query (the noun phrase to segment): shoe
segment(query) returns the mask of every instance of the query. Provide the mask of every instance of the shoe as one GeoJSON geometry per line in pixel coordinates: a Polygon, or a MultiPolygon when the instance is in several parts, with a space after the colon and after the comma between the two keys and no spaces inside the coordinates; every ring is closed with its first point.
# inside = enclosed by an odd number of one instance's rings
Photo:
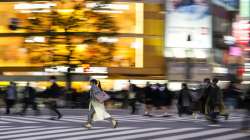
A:
{"type": "Polygon", "coordinates": [[[62,118],[62,115],[59,115],[57,118],[58,120],[62,118]]]}
{"type": "Polygon", "coordinates": [[[226,121],[227,120],[229,119],[229,115],[224,115],[226,121]]]}
{"type": "Polygon", "coordinates": [[[210,120],[212,124],[218,124],[219,122],[219,121],[215,119],[212,119],[210,120]]]}
{"type": "Polygon", "coordinates": [[[117,128],[118,126],[118,121],[117,121],[113,119],[112,122],[112,124],[113,128],[117,128]]]}
{"type": "Polygon", "coordinates": [[[171,115],[167,113],[165,113],[161,116],[164,117],[170,117],[171,115]]]}
{"type": "Polygon", "coordinates": [[[57,117],[53,117],[49,118],[49,120],[57,120],[59,118],[57,117]]]}
{"type": "Polygon", "coordinates": [[[84,125],[85,128],[90,129],[92,128],[92,125],[89,123],[88,123],[84,125]]]}

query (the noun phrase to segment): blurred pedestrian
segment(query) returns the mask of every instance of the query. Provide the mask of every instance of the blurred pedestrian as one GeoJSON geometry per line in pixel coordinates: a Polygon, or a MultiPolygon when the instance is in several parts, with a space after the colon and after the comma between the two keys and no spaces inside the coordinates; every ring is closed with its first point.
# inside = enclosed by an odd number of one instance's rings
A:
{"type": "Polygon", "coordinates": [[[5,115],[6,114],[10,114],[10,110],[14,105],[17,99],[17,92],[16,83],[12,82],[9,83],[11,84],[7,87],[5,95],[6,111],[5,115]]]}
{"type": "Polygon", "coordinates": [[[249,131],[250,129],[250,87],[248,87],[246,94],[245,92],[244,101],[244,106],[246,110],[245,116],[243,121],[242,122],[241,130],[244,131],[249,131]]]}
{"type": "Polygon", "coordinates": [[[208,96],[208,95],[211,91],[211,82],[209,78],[205,78],[202,85],[201,86],[200,93],[201,93],[200,97],[201,95],[200,100],[200,106],[201,104],[200,108],[200,112],[205,115],[207,115],[206,109],[204,108],[206,108],[206,104],[208,96]]]}
{"type": "Polygon", "coordinates": [[[88,118],[87,122],[84,126],[88,129],[92,128],[93,121],[98,121],[108,119],[112,124],[113,128],[116,128],[118,126],[118,122],[106,111],[104,104],[104,102],[97,98],[98,95],[103,94],[104,91],[102,90],[101,83],[95,79],[92,79],[90,82],[91,87],[90,92],[90,100],[89,107],[88,118]]]}
{"type": "Polygon", "coordinates": [[[224,95],[225,103],[226,107],[230,114],[231,113],[232,113],[237,106],[238,104],[238,99],[240,98],[241,92],[236,86],[234,82],[231,82],[224,91],[224,95]]]}
{"type": "Polygon", "coordinates": [[[137,103],[137,86],[135,84],[131,84],[130,82],[128,93],[129,95],[128,94],[129,103],[130,107],[131,105],[131,114],[136,114],[138,111],[136,101],[137,103]]]}
{"type": "Polygon", "coordinates": [[[60,95],[61,93],[62,95],[62,89],[56,82],[56,78],[55,76],[51,76],[50,78],[51,86],[45,90],[45,94],[46,92],[49,98],[48,99],[47,105],[51,112],[51,115],[54,117],[49,118],[52,120],[58,120],[63,117],[62,116],[62,115],[58,109],[58,106],[57,101],[60,95]],[[54,114],[58,115],[56,116],[54,116],[54,114]]]}
{"type": "Polygon", "coordinates": [[[164,100],[160,97],[162,96],[160,92],[160,85],[161,84],[157,83],[151,86],[152,94],[153,102],[154,106],[156,109],[160,109],[160,108],[163,104],[164,100]]]}
{"type": "Polygon", "coordinates": [[[37,106],[36,99],[36,90],[32,87],[31,87],[29,82],[27,82],[27,83],[23,91],[22,90],[23,96],[23,108],[20,114],[21,115],[25,115],[26,113],[27,108],[30,106],[32,106],[32,108],[35,112],[35,115],[39,115],[40,113],[40,112],[37,106]]]}
{"type": "Polygon", "coordinates": [[[152,116],[151,114],[153,106],[153,97],[152,93],[153,95],[151,87],[152,85],[148,82],[147,81],[145,88],[144,86],[145,100],[145,107],[144,116],[152,116]]]}
{"type": "Polygon", "coordinates": [[[191,107],[192,98],[190,94],[190,91],[186,83],[183,83],[182,86],[182,88],[179,93],[178,97],[178,101],[177,105],[178,109],[178,113],[181,118],[182,114],[186,114],[190,115],[192,114],[191,107]]]}
{"type": "Polygon", "coordinates": [[[222,98],[222,92],[220,88],[217,84],[219,80],[216,78],[215,77],[212,81],[212,84],[210,92],[208,94],[206,105],[206,111],[208,115],[209,119],[212,123],[218,123],[218,115],[220,114],[220,110],[223,99],[222,98]]]}
{"type": "Polygon", "coordinates": [[[160,89],[161,95],[162,93],[163,104],[162,104],[161,108],[163,111],[163,115],[161,116],[165,117],[169,117],[170,116],[169,112],[168,112],[172,103],[172,92],[168,89],[168,85],[167,83],[163,85],[160,89]]]}

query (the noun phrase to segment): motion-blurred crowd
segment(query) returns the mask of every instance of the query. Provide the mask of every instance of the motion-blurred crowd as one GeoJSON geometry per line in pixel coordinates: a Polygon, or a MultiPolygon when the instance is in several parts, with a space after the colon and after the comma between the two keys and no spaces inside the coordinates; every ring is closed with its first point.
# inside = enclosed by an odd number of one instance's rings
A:
{"type": "MultiPolygon", "coordinates": [[[[238,83],[230,82],[223,90],[217,85],[219,80],[215,78],[211,80],[207,78],[200,85],[199,89],[190,89],[187,83],[182,83],[182,87],[180,91],[174,92],[169,89],[167,84],[153,84],[147,83],[145,87],[139,87],[134,84],[130,83],[128,90],[121,92],[121,98],[119,98],[113,93],[107,91],[113,101],[120,101],[128,105],[124,107],[130,106],[131,110],[131,114],[138,114],[140,109],[139,106],[144,105],[143,109],[145,117],[146,116],[154,117],[154,110],[161,110],[163,117],[168,117],[172,115],[169,111],[170,111],[172,107],[176,105],[177,111],[179,116],[181,117],[185,114],[186,115],[193,115],[195,119],[198,115],[204,115],[207,119],[213,123],[218,123],[218,117],[222,116],[228,119],[229,115],[240,105],[244,107],[247,111],[244,124],[242,129],[249,129],[250,105],[250,87],[244,91],[242,89],[238,88],[239,84],[238,83]]],[[[45,99],[43,103],[50,109],[52,113],[56,114],[56,117],[52,117],[51,119],[59,119],[63,116],[57,108],[58,104],[58,99],[62,95],[71,96],[71,102],[76,102],[72,96],[76,92],[73,90],[65,90],[65,88],[60,87],[56,82],[56,78],[52,76],[50,79],[51,86],[42,92],[43,96],[45,99]]],[[[22,108],[17,114],[21,115],[25,115],[27,109],[30,105],[34,111],[36,115],[40,114],[36,98],[38,94],[34,88],[27,84],[21,93],[23,94],[22,99],[18,102],[22,102],[22,108]]],[[[15,82],[10,82],[10,85],[3,91],[6,109],[5,113],[10,115],[10,108],[12,108],[18,100],[17,97],[17,88],[15,82]]],[[[84,101],[87,105],[89,100],[85,97],[84,101]]]]}
{"type": "Polygon", "coordinates": [[[182,87],[180,91],[176,92],[169,91],[167,84],[162,85],[160,84],[152,84],[147,83],[145,87],[141,89],[131,83],[129,93],[129,97],[131,108],[131,114],[136,114],[136,102],[140,102],[145,104],[144,116],[155,116],[152,113],[153,109],[159,109],[163,110],[163,117],[172,116],[167,112],[169,112],[169,108],[174,106],[172,101],[177,101],[176,105],[178,114],[181,118],[183,114],[189,115],[193,115],[194,119],[199,115],[204,115],[212,123],[218,123],[218,117],[223,116],[227,120],[230,115],[235,109],[241,107],[247,109],[244,122],[242,124],[242,129],[249,129],[250,105],[250,87],[243,91],[243,90],[239,88],[239,83],[230,82],[223,90],[218,85],[219,80],[216,78],[212,79],[206,78],[200,86],[199,88],[194,90],[189,88],[187,83],[182,83],[182,87]]]}

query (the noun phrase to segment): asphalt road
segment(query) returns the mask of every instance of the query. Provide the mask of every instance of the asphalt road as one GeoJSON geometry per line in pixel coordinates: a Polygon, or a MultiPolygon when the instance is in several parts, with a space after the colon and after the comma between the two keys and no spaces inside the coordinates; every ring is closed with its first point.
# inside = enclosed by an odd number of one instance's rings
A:
{"type": "Polygon", "coordinates": [[[158,111],[154,117],[146,117],[139,114],[137,115],[130,115],[127,110],[108,110],[119,122],[119,127],[115,129],[111,128],[111,123],[106,121],[96,122],[93,128],[90,130],[85,129],[83,125],[87,118],[87,110],[79,109],[61,109],[61,111],[64,115],[61,120],[49,120],[50,116],[48,110],[43,110],[41,116],[34,116],[31,111],[25,116],[12,115],[8,116],[2,114],[0,117],[0,139],[3,140],[83,140],[81,139],[95,140],[99,139],[104,140],[128,140],[132,139],[141,140],[183,140],[181,139],[190,140],[229,140],[233,139],[242,140],[250,140],[250,133],[239,131],[243,115],[244,115],[242,111],[238,111],[232,114],[228,121],[221,117],[219,125],[212,125],[200,114],[196,120],[191,116],[178,117],[172,110],[172,115],[169,117],[161,117],[158,111]]]}

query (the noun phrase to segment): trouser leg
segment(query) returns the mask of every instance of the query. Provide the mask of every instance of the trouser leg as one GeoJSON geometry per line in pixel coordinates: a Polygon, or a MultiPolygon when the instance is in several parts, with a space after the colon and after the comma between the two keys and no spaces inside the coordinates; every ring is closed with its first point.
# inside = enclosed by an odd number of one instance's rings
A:
{"type": "Polygon", "coordinates": [[[10,114],[10,109],[14,104],[15,101],[13,100],[8,100],[7,98],[6,103],[6,114],[10,114]]]}
{"type": "Polygon", "coordinates": [[[29,103],[26,101],[24,101],[22,112],[21,111],[22,114],[26,113],[27,107],[28,109],[29,103]]]}
{"type": "Polygon", "coordinates": [[[51,101],[49,104],[49,109],[55,113],[57,114],[58,118],[61,118],[62,115],[57,108],[57,104],[56,101],[51,101]]]}
{"type": "Polygon", "coordinates": [[[131,110],[131,114],[135,114],[136,110],[136,103],[134,99],[131,99],[130,102],[131,110]]]}
{"type": "Polygon", "coordinates": [[[93,123],[93,119],[95,112],[95,111],[93,107],[91,107],[89,112],[88,115],[88,123],[91,124],[93,123]]]}

